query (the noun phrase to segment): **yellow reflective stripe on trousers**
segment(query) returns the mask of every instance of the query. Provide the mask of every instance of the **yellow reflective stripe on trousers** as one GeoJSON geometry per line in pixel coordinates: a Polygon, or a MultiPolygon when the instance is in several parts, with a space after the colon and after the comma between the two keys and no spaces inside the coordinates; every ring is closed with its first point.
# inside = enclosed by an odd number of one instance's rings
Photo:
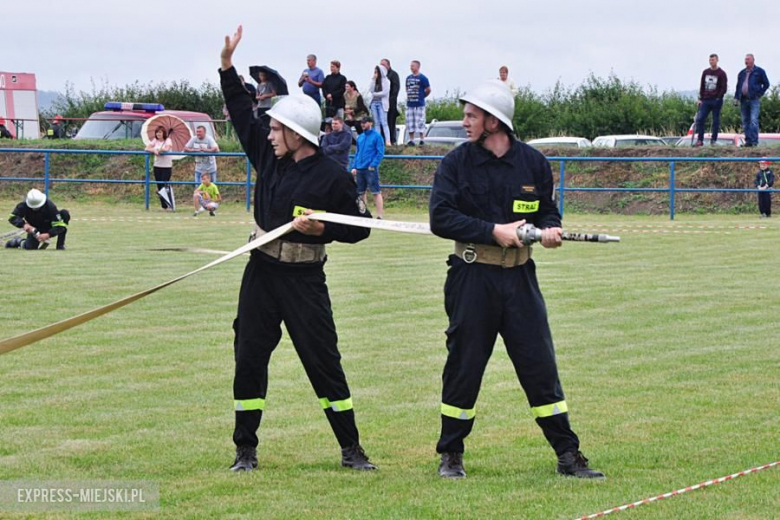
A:
{"type": "Polygon", "coordinates": [[[534,418],[541,418],[548,417],[568,412],[567,405],[565,401],[562,401],[552,404],[534,407],[531,408],[532,413],[534,418]]]}
{"type": "Polygon", "coordinates": [[[241,411],[264,410],[264,406],[265,402],[263,398],[255,398],[257,399],[234,400],[235,411],[241,411]]]}
{"type": "Polygon", "coordinates": [[[61,221],[56,221],[52,222],[52,227],[68,227],[68,224],[63,221],[59,220],[61,221]]]}
{"type": "Polygon", "coordinates": [[[340,412],[347,411],[353,409],[353,403],[351,397],[346,399],[337,401],[331,401],[327,398],[320,398],[319,401],[323,409],[331,408],[334,412],[340,412]]]}
{"type": "Polygon", "coordinates": [[[469,409],[463,409],[442,403],[441,408],[441,414],[445,416],[461,420],[470,420],[474,418],[476,414],[475,412],[475,408],[469,409]]]}

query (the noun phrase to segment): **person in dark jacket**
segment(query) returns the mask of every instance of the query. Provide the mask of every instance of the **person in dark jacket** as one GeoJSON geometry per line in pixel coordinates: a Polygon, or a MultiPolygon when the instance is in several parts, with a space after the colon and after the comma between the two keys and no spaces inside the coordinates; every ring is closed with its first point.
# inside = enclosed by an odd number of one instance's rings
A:
{"type": "Polygon", "coordinates": [[[745,63],[746,68],[741,71],[738,76],[735,95],[735,104],[740,104],[743,129],[745,136],[745,146],[749,147],[758,145],[760,101],[770,85],[767,75],[763,69],[755,65],[754,54],[746,54],[745,63]]]}
{"type": "Polygon", "coordinates": [[[709,67],[702,72],[698,102],[699,109],[696,118],[696,129],[698,133],[698,140],[695,146],[703,146],[704,130],[706,119],[711,111],[712,117],[711,144],[716,144],[719,132],[720,124],[720,116],[723,102],[723,98],[727,91],[727,75],[718,65],[718,54],[711,54],[709,57],[709,67]]]}
{"type": "Polygon", "coordinates": [[[338,116],[343,118],[344,114],[345,100],[344,101],[345,87],[347,80],[340,72],[341,63],[337,60],[333,60],[330,64],[330,69],[331,73],[324,79],[322,86],[322,92],[325,99],[325,117],[331,117],[338,116]]]}
{"type": "Polygon", "coordinates": [[[66,138],[66,131],[65,126],[63,123],[63,119],[61,115],[56,115],[52,122],[51,128],[47,130],[47,138],[52,139],[62,139],[66,138]]]}
{"type": "Polygon", "coordinates": [[[13,139],[14,137],[6,127],[5,124],[6,122],[4,118],[0,117],[0,138],[4,138],[13,139]]]}
{"type": "Polygon", "coordinates": [[[391,145],[397,145],[397,134],[396,123],[398,115],[398,97],[400,90],[400,79],[398,73],[392,69],[389,59],[385,58],[380,62],[387,70],[387,77],[390,82],[390,88],[389,107],[387,115],[391,145]]]}
{"type": "Polygon", "coordinates": [[[332,131],[323,136],[321,146],[322,153],[335,161],[347,171],[349,164],[349,154],[352,143],[352,135],[350,131],[346,130],[343,119],[338,116],[334,116],[331,121],[332,131]]]}
{"type": "Polygon", "coordinates": [[[283,321],[314,389],[321,406],[341,447],[343,466],[359,470],[375,470],[360,444],[350,391],[341,365],[336,332],[323,266],[326,260],[325,244],[335,241],[354,243],[369,237],[369,229],[321,222],[306,217],[315,211],[370,217],[357,203],[355,184],[348,173],[320,152],[317,136],[321,121],[319,105],[308,96],[285,96],[262,118],[253,118],[251,100],[245,93],[232,62],[232,56],[243,34],[240,25],[232,38],[227,36],[221,54],[221,89],[236,132],[249,161],[258,173],[254,197],[254,216],[257,234],[262,234],[292,221],[294,232],[252,251],[243,276],[234,328],[235,374],[233,387],[235,410],[234,440],[236,455],[231,471],[250,471],[257,467],[257,431],[263,414],[268,382],[268,362],[281,337],[283,321]]]}
{"type": "MultiPolygon", "coordinates": [[[[755,180],[755,187],[759,190],[767,190],[773,187],[775,180],[775,176],[771,169],[769,169],[770,162],[764,158],[759,163],[759,170],[756,175],[755,180]]],[[[771,217],[771,192],[758,192],[758,206],[761,218],[767,218],[771,217]]]]}
{"type": "Polygon", "coordinates": [[[25,200],[19,203],[12,212],[8,221],[14,226],[21,229],[27,233],[26,239],[16,238],[6,242],[5,248],[19,248],[29,250],[44,249],[48,248],[50,238],[57,237],[57,250],[65,250],[65,240],[71,214],[65,209],[59,210],[55,204],[42,192],[36,189],[31,189],[28,193],[25,200]]]}
{"type": "Polygon", "coordinates": [[[507,86],[494,80],[480,85],[461,98],[468,141],[447,154],[436,172],[430,200],[430,227],[435,235],[455,241],[455,253],[449,257],[444,296],[449,325],[446,332],[448,355],[444,369],[441,411],[441,433],[436,449],[441,455],[439,475],[445,478],[462,478],[466,476],[463,464],[464,440],[472,430],[476,414],[476,402],[484,371],[491,355],[497,335],[501,334],[536,421],[558,457],[557,473],[583,478],[604,478],[603,474],[588,467],[587,460],[579,450],[579,439],[570,427],[567,407],[557,370],[554,349],[545,307],[529,247],[523,247],[516,229],[528,221],[542,230],[541,246],[554,249],[563,243],[560,215],[552,198],[553,182],[550,165],[543,155],[515,138],[512,127],[515,100],[507,86]]]}

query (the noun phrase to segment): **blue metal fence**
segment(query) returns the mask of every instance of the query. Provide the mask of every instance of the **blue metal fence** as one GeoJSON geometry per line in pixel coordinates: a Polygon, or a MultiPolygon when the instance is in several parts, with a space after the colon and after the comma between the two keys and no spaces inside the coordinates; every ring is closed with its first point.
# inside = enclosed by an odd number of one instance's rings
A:
{"type": "MultiPolygon", "coordinates": [[[[756,189],[699,188],[677,188],[675,177],[676,164],[683,162],[756,162],[758,158],[736,157],[725,158],[721,157],[566,157],[550,156],[547,160],[559,163],[559,180],[557,189],[559,209],[562,216],[564,212],[565,192],[652,192],[669,193],[670,220],[675,219],[675,197],[677,193],[716,192],[750,193],[760,191],[756,189]],[[565,186],[566,172],[566,162],[636,162],[669,163],[669,187],[657,188],[637,188],[569,187],[565,186]]],[[[14,148],[0,148],[0,153],[40,153],[44,155],[44,168],[43,177],[0,177],[0,181],[8,181],[43,182],[47,196],[52,182],[77,183],[88,183],[143,184],[145,192],[145,208],[149,210],[150,200],[150,186],[157,181],[150,178],[150,159],[152,155],[144,151],[43,149],[14,148]],[[51,178],[50,154],[132,155],[144,155],[144,180],[77,179],[67,178],[51,178]]],[[[241,182],[219,182],[219,186],[244,186],[246,209],[250,210],[253,186],[251,165],[245,154],[236,152],[205,154],[201,152],[176,152],[168,155],[200,156],[209,155],[220,157],[242,157],[246,165],[246,180],[241,182]]],[[[444,156],[422,156],[386,155],[385,160],[407,160],[440,161],[444,156]]],[[[419,190],[429,190],[433,187],[426,185],[382,185],[383,188],[419,190]]],[[[173,185],[193,185],[190,181],[168,181],[173,185]]],[[[769,157],[766,159],[773,162],[780,161],[780,157],[769,157]]],[[[776,189],[762,191],[772,193],[780,191],[776,189]]]]}

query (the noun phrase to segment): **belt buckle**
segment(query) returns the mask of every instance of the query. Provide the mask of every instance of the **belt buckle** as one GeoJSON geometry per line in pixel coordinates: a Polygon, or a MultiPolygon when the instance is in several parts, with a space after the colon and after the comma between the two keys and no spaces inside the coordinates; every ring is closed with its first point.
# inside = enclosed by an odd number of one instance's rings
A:
{"type": "Polygon", "coordinates": [[[477,259],[477,255],[474,243],[470,244],[467,244],[465,249],[462,255],[462,258],[465,263],[470,264],[474,263],[477,259]]]}

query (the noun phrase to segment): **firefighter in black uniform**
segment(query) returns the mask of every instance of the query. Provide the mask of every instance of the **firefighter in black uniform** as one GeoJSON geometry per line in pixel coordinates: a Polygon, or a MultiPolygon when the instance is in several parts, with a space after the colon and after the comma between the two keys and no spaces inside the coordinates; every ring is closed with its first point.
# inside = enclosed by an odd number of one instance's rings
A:
{"type": "Polygon", "coordinates": [[[67,137],[66,132],[65,126],[63,123],[63,119],[61,115],[56,115],[51,125],[51,128],[48,129],[46,134],[48,139],[63,139],[67,137]]]}
{"type": "Polygon", "coordinates": [[[515,139],[512,129],[514,98],[506,85],[490,81],[481,85],[460,99],[464,114],[463,125],[470,140],[446,155],[436,172],[430,203],[430,223],[433,234],[455,241],[455,252],[448,260],[449,269],[444,289],[449,326],[446,332],[448,356],[444,370],[441,412],[442,426],[437,452],[441,454],[440,477],[461,478],[466,476],[463,464],[464,440],[472,430],[475,418],[475,405],[484,371],[493,349],[497,334],[501,334],[535,418],[558,457],[558,473],[586,478],[604,478],[603,474],[589,468],[585,458],[579,450],[579,441],[569,424],[566,402],[558,376],[552,340],[543,299],[538,285],[529,247],[523,247],[516,229],[527,221],[542,229],[542,246],[549,248],[561,246],[560,216],[552,200],[553,180],[549,164],[542,154],[515,139]]]}
{"type": "MultiPolygon", "coordinates": [[[[755,180],[755,187],[760,190],[765,190],[770,189],[774,186],[775,176],[769,166],[771,163],[764,158],[759,161],[759,170],[756,175],[755,180]]],[[[761,218],[767,218],[771,217],[771,192],[758,192],[758,205],[761,218]]]]}
{"type": "Polygon", "coordinates": [[[9,222],[16,227],[24,230],[27,234],[26,238],[16,238],[6,242],[5,248],[42,249],[48,248],[50,237],[57,237],[57,244],[56,249],[61,250],[65,249],[65,240],[71,214],[65,209],[59,210],[53,202],[43,193],[35,188],[28,192],[26,199],[18,204],[9,217],[9,222]]]}
{"type": "Polygon", "coordinates": [[[340,361],[336,331],[323,269],[326,258],[324,244],[334,241],[354,243],[369,237],[368,229],[319,222],[306,218],[314,210],[361,216],[355,185],[350,175],[318,149],[318,135],[321,118],[320,108],[307,96],[290,96],[283,98],[262,118],[254,119],[252,109],[253,100],[244,87],[232,63],[232,56],[243,32],[240,26],[232,38],[226,37],[221,56],[221,87],[232,122],[244,150],[258,174],[254,198],[254,218],[260,234],[293,220],[294,232],[253,252],[244,273],[240,291],[237,317],[234,323],[235,376],[234,384],[236,460],[230,470],[243,471],[257,467],[256,448],[258,441],[256,433],[263,413],[267,388],[269,359],[281,337],[281,321],[285,325],[326,416],[342,449],[342,466],[360,470],[375,469],[360,446],[350,391],[340,361]]]}

